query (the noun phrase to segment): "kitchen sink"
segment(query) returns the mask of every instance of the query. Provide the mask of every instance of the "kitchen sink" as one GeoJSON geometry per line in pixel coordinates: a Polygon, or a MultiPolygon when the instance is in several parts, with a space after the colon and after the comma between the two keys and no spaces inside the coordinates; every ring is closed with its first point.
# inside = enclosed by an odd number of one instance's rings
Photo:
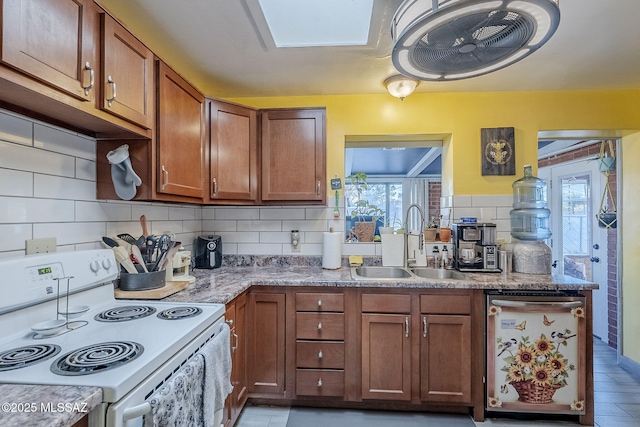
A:
{"type": "Polygon", "coordinates": [[[455,270],[451,270],[428,268],[413,268],[409,270],[401,267],[367,266],[351,267],[351,275],[354,280],[397,280],[397,279],[418,281],[422,279],[442,279],[463,280],[467,279],[465,275],[455,270]]]}
{"type": "Polygon", "coordinates": [[[415,277],[405,269],[401,267],[391,267],[369,266],[351,267],[351,275],[353,279],[360,280],[373,279],[377,280],[386,279],[410,279],[415,277]]]}
{"type": "Polygon", "coordinates": [[[465,275],[455,270],[440,269],[428,268],[414,268],[410,270],[413,274],[422,278],[433,279],[447,279],[462,280],[467,279],[465,275]]]}

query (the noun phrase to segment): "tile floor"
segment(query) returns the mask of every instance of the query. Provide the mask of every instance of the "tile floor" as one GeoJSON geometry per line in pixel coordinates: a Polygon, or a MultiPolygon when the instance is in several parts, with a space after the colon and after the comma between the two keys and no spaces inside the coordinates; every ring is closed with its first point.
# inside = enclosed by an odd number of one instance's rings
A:
{"type": "MultiPolygon", "coordinates": [[[[595,425],[599,427],[640,427],[640,376],[631,375],[616,364],[616,352],[597,339],[594,340],[595,425]]],[[[286,427],[289,411],[288,407],[247,406],[243,411],[235,427],[286,427]]],[[[552,425],[557,426],[574,426],[578,424],[565,421],[524,421],[501,418],[488,418],[482,423],[475,423],[479,427],[536,427],[552,425]]]]}

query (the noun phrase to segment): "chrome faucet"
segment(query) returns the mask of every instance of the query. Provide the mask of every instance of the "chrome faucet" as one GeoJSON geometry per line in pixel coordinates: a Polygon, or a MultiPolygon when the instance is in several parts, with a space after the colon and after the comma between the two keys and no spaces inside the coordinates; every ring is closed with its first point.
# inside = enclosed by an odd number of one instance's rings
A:
{"type": "Polygon", "coordinates": [[[419,205],[415,204],[411,204],[407,209],[405,214],[404,229],[405,227],[404,244],[404,255],[405,267],[408,268],[409,267],[408,248],[408,236],[409,232],[408,225],[408,218],[409,212],[413,206],[418,209],[420,216],[419,242],[418,243],[419,250],[422,252],[424,247],[424,231],[425,222],[424,211],[419,205]]]}

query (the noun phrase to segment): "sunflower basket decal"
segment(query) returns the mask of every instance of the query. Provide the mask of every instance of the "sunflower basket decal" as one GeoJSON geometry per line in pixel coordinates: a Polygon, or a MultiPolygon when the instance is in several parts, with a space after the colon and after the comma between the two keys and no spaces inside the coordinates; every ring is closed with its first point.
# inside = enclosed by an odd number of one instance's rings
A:
{"type": "MultiPolygon", "coordinates": [[[[515,342],[498,340],[498,348],[506,350],[508,355],[502,359],[506,364],[500,369],[506,373],[506,381],[514,388],[522,402],[539,404],[552,402],[554,393],[559,389],[567,385],[567,379],[571,371],[576,369],[574,365],[569,363],[560,351],[561,342],[555,343],[542,334],[532,342],[528,336],[522,336],[517,344],[515,342]]],[[[571,334],[571,330],[564,330],[565,337],[571,334]]]]}

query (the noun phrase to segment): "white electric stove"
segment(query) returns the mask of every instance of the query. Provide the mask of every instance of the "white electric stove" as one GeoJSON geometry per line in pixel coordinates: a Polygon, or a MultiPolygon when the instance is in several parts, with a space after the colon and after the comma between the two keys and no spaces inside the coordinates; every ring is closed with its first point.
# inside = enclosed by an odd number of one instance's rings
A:
{"type": "Polygon", "coordinates": [[[0,261],[0,383],[14,383],[102,387],[104,403],[89,415],[90,426],[142,426],[143,417],[149,408],[145,401],[175,370],[218,333],[223,323],[224,305],[132,300],[114,300],[113,281],[117,276],[117,266],[111,250],[95,250],[37,255],[0,261]],[[53,330],[41,330],[56,320],[64,325],[53,330]]]}

